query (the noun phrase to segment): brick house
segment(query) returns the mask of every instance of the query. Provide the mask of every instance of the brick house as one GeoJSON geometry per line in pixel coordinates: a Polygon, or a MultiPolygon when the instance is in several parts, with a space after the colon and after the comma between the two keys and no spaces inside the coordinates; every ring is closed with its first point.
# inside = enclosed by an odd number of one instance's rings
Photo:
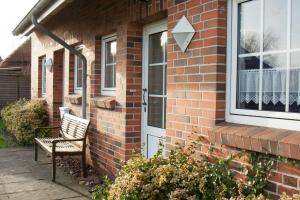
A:
{"type": "MultiPolygon", "coordinates": [[[[87,117],[93,123],[88,136],[89,162],[105,174],[113,175],[120,166],[120,162],[128,159],[134,149],[142,149],[143,154],[149,158],[156,152],[160,140],[164,141],[166,154],[176,143],[187,144],[191,139],[190,134],[207,137],[208,142],[203,142],[201,153],[208,153],[210,144],[218,156],[224,156],[243,149],[283,156],[294,159],[300,159],[299,107],[300,97],[299,50],[299,26],[297,22],[299,4],[298,0],[124,0],[120,1],[89,0],[58,1],[40,0],[14,30],[15,35],[30,35],[32,39],[32,89],[31,98],[43,98],[48,102],[52,125],[59,123],[59,106],[68,106],[73,114],[80,115],[82,106],[82,64],[81,60],[45,35],[37,31],[30,21],[30,15],[35,15],[43,26],[80,51],[87,59],[87,117]],[[185,51],[180,48],[172,32],[184,15],[195,31],[192,39],[185,51]],[[53,71],[46,70],[43,63],[49,59],[53,60],[53,71]]],[[[283,192],[290,194],[300,191],[300,169],[287,164],[279,164],[275,175],[270,181],[266,191],[275,197],[283,192]]]]}

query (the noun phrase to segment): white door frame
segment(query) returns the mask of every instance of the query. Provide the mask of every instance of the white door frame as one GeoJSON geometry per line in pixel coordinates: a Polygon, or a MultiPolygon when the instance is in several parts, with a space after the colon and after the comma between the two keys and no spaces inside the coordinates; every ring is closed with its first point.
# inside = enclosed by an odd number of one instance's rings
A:
{"type": "MultiPolygon", "coordinates": [[[[165,31],[167,31],[167,20],[163,20],[144,26],[143,31],[143,58],[142,67],[143,65],[142,72],[142,88],[147,88],[147,90],[145,94],[146,98],[145,97],[147,105],[146,106],[142,105],[141,122],[141,144],[142,154],[146,157],[148,157],[147,138],[147,132],[150,128],[152,134],[158,137],[165,136],[166,130],[164,129],[153,127],[147,126],[148,102],[148,64],[149,42],[149,35],[165,31]],[[145,106],[147,110],[147,112],[144,112],[145,106]]],[[[143,90],[142,93],[142,103],[144,102],[143,95],[143,90]]]]}

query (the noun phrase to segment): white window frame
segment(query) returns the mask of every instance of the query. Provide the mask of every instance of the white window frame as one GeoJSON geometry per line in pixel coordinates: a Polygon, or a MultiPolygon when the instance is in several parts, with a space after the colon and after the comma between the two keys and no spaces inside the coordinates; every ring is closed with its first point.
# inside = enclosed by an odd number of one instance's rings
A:
{"type": "MultiPolygon", "coordinates": [[[[102,37],[101,52],[101,95],[106,96],[115,96],[116,94],[116,87],[114,88],[109,88],[105,87],[105,73],[106,49],[106,43],[116,40],[117,40],[117,35],[118,34],[114,33],[102,37]]],[[[116,73],[116,72],[117,71],[113,72],[116,73]]]]}
{"type": "MultiPolygon", "coordinates": [[[[77,94],[81,94],[82,92],[82,86],[80,87],[77,86],[78,74],[78,56],[76,55],[74,55],[74,93],[77,94]]],[[[83,50],[83,46],[81,45],[78,46],[74,48],[78,51],[82,51],[83,50]]]]}
{"type": "Polygon", "coordinates": [[[42,69],[42,86],[41,84],[42,90],[42,97],[45,97],[47,93],[47,75],[46,64],[45,66],[46,62],[46,56],[45,56],[41,58],[42,66],[41,65],[42,69]]]}
{"type": "MultiPolygon", "coordinates": [[[[300,131],[300,113],[277,112],[273,111],[262,111],[242,109],[237,109],[236,104],[237,90],[236,92],[237,80],[237,62],[238,54],[237,56],[238,23],[238,4],[246,0],[230,0],[228,3],[227,37],[227,62],[226,97],[226,109],[225,113],[227,122],[237,123],[275,128],[280,128],[300,131]]],[[[287,36],[288,44],[288,49],[290,44],[291,14],[291,0],[287,0],[288,2],[288,14],[289,14],[287,26],[288,32],[287,36]]],[[[263,4],[260,9],[264,9],[263,4]]],[[[290,51],[290,50],[286,50],[283,52],[290,51]]],[[[261,27],[263,24],[261,21],[261,27]]]]}

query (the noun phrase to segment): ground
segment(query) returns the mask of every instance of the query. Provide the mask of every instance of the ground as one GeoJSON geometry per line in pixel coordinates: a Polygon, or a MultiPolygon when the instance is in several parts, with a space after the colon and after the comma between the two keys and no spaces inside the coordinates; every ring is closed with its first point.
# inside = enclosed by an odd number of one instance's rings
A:
{"type": "Polygon", "coordinates": [[[84,200],[89,199],[89,193],[85,187],[77,184],[72,177],[59,169],[57,169],[57,179],[54,184],[51,180],[51,169],[52,165],[48,157],[47,157],[40,151],[38,163],[34,161],[34,153],[32,148],[13,148],[9,149],[4,149],[0,150],[0,200],[20,200],[18,199],[26,200],[84,200]]]}

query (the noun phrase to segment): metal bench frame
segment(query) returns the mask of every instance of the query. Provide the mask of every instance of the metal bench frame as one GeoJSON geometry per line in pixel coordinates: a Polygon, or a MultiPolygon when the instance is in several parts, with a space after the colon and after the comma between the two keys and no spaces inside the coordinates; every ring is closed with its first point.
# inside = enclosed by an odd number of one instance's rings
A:
{"type": "MultiPolygon", "coordinates": [[[[86,140],[89,127],[90,121],[68,114],[64,114],[63,118],[62,118],[60,126],[54,127],[39,127],[34,130],[35,136],[34,142],[35,152],[35,161],[39,160],[38,159],[38,147],[40,147],[46,151],[46,152],[51,154],[52,158],[52,181],[55,182],[56,174],[56,159],[55,161],[56,156],[75,155],[82,155],[82,169],[84,179],[87,175],[86,166],[86,140]],[[72,118],[73,126],[76,121],[82,125],[81,130],[83,133],[83,137],[74,137],[68,133],[69,129],[68,127],[70,123],[70,121],[67,127],[66,133],[64,133],[62,126],[68,118],[72,118]],[[53,130],[55,129],[59,129],[60,133],[58,138],[38,138],[39,132],[41,130],[53,130]],[[68,151],[59,150],[60,147],[64,148],[63,145],[65,145],[65,148],[69,148],[68,151]],[[82,142],[82,147],[75,143],[82,142]]],[[[78,128],[77,125],[73,131],[77,131],[78,128]]]]}

